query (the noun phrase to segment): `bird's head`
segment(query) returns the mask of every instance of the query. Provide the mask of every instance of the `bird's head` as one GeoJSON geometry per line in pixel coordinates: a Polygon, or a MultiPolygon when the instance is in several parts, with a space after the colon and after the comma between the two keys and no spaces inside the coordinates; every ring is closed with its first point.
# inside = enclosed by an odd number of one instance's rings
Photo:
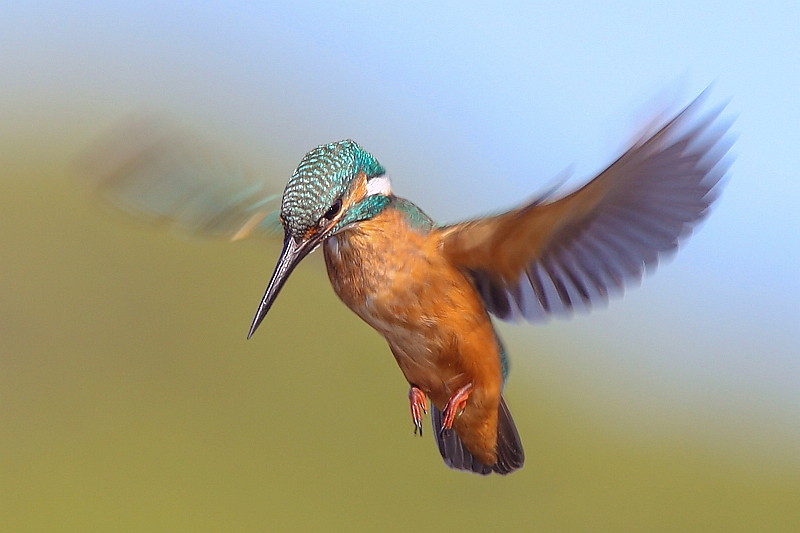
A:
{"type": "Polygon", "coordinates": [[[280,216],[285,235],[283,248],[276,267],[251,326],[248,337],[252,335],[267,313],[289,275],[299,262],[329,237],[379,213],[388,202],[391,195],[390,182],[383,168],[374,157],[350,139],[319,146],[305,155],[294,172],[283,193],[280,216]]]}

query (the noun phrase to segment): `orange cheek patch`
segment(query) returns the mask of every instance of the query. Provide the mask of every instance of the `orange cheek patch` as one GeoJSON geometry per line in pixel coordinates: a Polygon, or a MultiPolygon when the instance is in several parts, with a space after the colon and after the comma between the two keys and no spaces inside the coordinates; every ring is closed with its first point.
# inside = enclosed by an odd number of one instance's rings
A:
{"type": "Polygon", "coordinates": [[[337,217],[335,218],[334,223],[339,221],[340,218],[353,206],[365,198],[367,194],[367,180],[366,175],[362,171],[356,178],[351,186],[350,190],[346,193],[342,199],[342,207],[337,217]]]}
{"type": "Polygon", "coordinates": [[[343,199],[343,208],[340,212],[345,212],[348,208],[364,199],[367,193],[367,180],[366,176],[362,171],[354,181],[349,192],[345,196],[343,199]]]}
{"type": "Polygon", "coordinates": [[[306,233],[303,238],[304,242],[309,240],[319,233],[319,229],[315,226],[311,227],[306,233]]]}

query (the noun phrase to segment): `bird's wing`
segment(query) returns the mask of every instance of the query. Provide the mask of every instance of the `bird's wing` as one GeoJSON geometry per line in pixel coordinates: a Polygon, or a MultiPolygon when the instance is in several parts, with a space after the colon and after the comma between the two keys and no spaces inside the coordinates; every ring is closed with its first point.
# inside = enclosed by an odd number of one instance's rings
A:
{"type": "Polygon", "coordinates": [[[122,210],[146,221],[168,224],[181,231],[237,239],[256,233],[277,233],[281,230],[278,218],[280,191],[276,184],[255,177],[215,145],[157,119],[139,119],[125,121],[108,132],[82,155],[76,169],[103,197],[122,210]]]}
{"type": "Polygon", "coordinates": [[[609,294],[621,293],[625,284],[640,281],[645,268],[652,269],[661,255],[676,248],[678,244],[707,213],[730,162],[725,156],[732,144],[727,132],[733,121],[720,118],[724,105],[701,116],[696,116],[702,95],[652,135],[643,137],[609,167],[579,189],[556,200],[538,200],[506,213],[439,229],[443,254],[449,261],[472,277],[489,311],[501,319],[512,319],[520,316],[532,321],[607,302],[609,294]]]}

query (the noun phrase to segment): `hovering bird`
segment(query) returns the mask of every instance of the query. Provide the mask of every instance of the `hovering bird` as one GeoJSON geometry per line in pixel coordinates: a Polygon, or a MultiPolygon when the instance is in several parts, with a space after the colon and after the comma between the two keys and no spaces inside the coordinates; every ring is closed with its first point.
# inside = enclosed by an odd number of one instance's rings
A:
{"type": "Polygon", "coordinates": [[[524,466],[524,453],[520,438],[502,393],[508,372],[508,359],[491,317],[507,320],[519,317],[532,321],[601,304],[643,275],[665,253],[673,249],[709,211],[727,168],[727,132],[732,122],[720,118],[725,105],[699,115],[702,95],[681,112],[642,137],[604,171],[573,192],[556,197],[550,194],[502,214],[449,225],[437,224],[412,202],[394,195],[383,165],[354,141],[345,140],[319,146],[303,156],[279,200],[264,182],[254,181],[198,143],[167,134],[154,135],[152,127],[128,127],[109,136],[84,167],[101,191],[126,210],[155,219],[170,219],[185,229],[238,239],[254,233],[283,228],[283,248],[247,336],[252,337],[295,267],[310,253],[322,246],[329,279],[337,295],[349,308],[385,338],[410,387],[408,395],[415,433],[422,432],[422,417],[430,409],[438,449],[448,467],[483,474],[507,474],[524,466]]]}

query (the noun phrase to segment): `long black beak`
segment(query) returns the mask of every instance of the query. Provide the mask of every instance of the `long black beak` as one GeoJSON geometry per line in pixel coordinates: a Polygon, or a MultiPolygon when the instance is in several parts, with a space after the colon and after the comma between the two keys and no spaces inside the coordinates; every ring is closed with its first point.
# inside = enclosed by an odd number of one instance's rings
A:
{"type": "Polygon", "coordinates": [[[254,333],[268,312],[282,287],[297,264],[316,247],[316,243],[306,242],[297,243],[288,233],[285,238],[283,248],[277,264],[258,309],[255,315],[247,337],[249,339],[254,333]]]}

